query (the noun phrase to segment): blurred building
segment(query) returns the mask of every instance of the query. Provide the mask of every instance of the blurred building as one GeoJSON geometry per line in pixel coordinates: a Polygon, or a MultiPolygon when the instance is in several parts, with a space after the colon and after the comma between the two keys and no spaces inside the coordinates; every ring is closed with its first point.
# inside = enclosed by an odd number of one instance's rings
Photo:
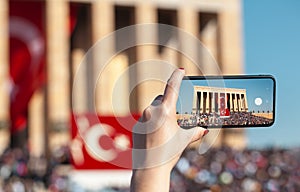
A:
{"type": "MultiPolygon", "coordinates": [[[[200,39],[209,50],[216,60],[223,74],[242,74],[244,69],[243,58],[242,25],[241,0],[191,0],[185,1],[173,0],[169,1],[111,0],[75,0],[71,1],[63,0],[46,0],[42,1],[44,9],[42,20],[45,28],[46,84],[36,89],[28,104],[28,139],[31,153],[38,156],[44,153],[49,149],[53,149],[63,145],[68,145],[70,141],[70,117],[72,112],[83,113],[95,110],[101,115],[125,115],[129,113],[140,113],[151,101],[157,95],[163,92],[164,85],[159,82],[151,81],[143,83],[131,92],[128,85],[142,74],[147,73],[149,66],[138,67],[133,74],[122,81],[123,89],[116,92],[122,100],[123,95],[130,95],[129,103],[130,107],[121,104],[113,109],[111,105],[111,100],[113,92],[112,87],[120,75],[132,64],[149,59],[159,59],[171,63],[176,66],[185,68],[187,75],[203,75],[188,58],[175,50],[166,47],[153,45],[144,45],[131,48],[119,53],[109,64],[95,86],[94,81],[99,76],[95,72],[98,66],[97,64],[105,54],[110,54],[118,48],[118,40],[112,41],[110,45],[103,50],[84,66],[80,66],[83,72],[78,74],[80,81],[73,90],[76,97],[72,98],[73,80],[76,72],[86,53],[97,41],[118,29],[131,25],[149,23],[160,23],[175,26],[200,39]],[[95,94],[95,102],[88,99],[91,94],[95,94]]],[[[9,81],[9,9],[12,1],[2,0],[0,4],[0,130],[0,146],[7,146],[9,141],[9,81]]],[[[245,136],[242,130],[235,129],[222,131],[215,143],[216,146],[225,145],[240,148],[245,147],[245,136]]],[[[197,50],[193,48],[193,43],[175,34],[166,44],[171,43],[174,47],[179,46],[190,55],[198,55],[197,50]]],[[[136,31],[136,34],[129,34],[134,38],[150,38],[159,39],[161,34],[157,31],[136,31]]],[[[216,74],[215,69],[206,66],[204,74],[216,74]]],[[[163,74],[162,69],[157,69],[157,73],[163,74]]],[[[207,62],[213,62],[208,59],[207,62]]]]}

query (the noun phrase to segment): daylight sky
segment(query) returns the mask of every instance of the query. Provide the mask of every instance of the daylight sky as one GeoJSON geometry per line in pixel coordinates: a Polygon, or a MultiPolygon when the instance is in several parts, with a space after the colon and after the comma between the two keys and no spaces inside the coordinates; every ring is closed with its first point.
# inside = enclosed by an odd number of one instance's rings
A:
{"type": "Polygon", "coordinates": [[[249,146],[254,148],[269,147],[291,147],[300,146],[300,116],[299,118],[300,103],[299,99],[300,93],[300,24],[299,20],[300,16],[300,1],[296,0],[244,0],[243,5],[244,42],[245,62],[245,72],[248,74],[271,74],[275,76],[277,81],[276,117],[275,124],[270,128],[257,129],[259,128],[247,129],[248,140],[249,146]]]}

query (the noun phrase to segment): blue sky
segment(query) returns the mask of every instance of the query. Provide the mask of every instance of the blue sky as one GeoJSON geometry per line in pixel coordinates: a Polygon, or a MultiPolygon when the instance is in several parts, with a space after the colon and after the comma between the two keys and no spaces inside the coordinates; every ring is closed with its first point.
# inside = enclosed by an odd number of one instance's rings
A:
{"type": "Polygon", "coordinates": [[[250,147],[254,148],[258,148],[270,146],[275,147],[291,147],[300,146],[300,130],[299,117],[300,101],[299,102],[300,91],[299,81],[300,73],[300,1],[296,0],[243,0],[243,7],[244,40],[245,62],[245,72],[248,74],[258,74],[265,73],[274,75],[277,81],[276,116],[275,124],[270,128],[265,128],[261,129],[255,128],[247,129],[248,142],[250,147]]]}

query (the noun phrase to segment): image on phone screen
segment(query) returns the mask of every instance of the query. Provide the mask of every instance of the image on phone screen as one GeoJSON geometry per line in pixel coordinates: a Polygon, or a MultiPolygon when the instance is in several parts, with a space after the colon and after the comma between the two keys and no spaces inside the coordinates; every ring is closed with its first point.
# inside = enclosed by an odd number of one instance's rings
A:
{"type": "Polygon", "coordinates": [[[275,79],[271,76],[225,76],[221,78],[215,77],[187,77],[183,79],[179,94],[179,98],[176,106],[177,122],[179,126],[186,128],[198,126],[205,127],[266,127],[270,126],[274,123],[275,111],[275,79]]]}

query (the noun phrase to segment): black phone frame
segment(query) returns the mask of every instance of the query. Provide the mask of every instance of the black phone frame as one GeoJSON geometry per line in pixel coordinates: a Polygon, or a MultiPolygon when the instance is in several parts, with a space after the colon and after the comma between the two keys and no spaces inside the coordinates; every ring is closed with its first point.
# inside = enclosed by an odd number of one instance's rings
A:
{"type": "Polygon", "coordinates": [[[274,76],[269,74],[261,74],[259,75],[234,75],[214,76],[185,76],[184,75],[183,80],[209,80],[236,79],[271,79],[273,82],[273,112],[272,117],[273,115],[273,120],[270,124],[252,125],[230,125],[210,126],[201,126],[207,129],[210,128],[246,128],[265,127],[270,127],[275,123],[276,103],[276,80],[274,76]]]}

